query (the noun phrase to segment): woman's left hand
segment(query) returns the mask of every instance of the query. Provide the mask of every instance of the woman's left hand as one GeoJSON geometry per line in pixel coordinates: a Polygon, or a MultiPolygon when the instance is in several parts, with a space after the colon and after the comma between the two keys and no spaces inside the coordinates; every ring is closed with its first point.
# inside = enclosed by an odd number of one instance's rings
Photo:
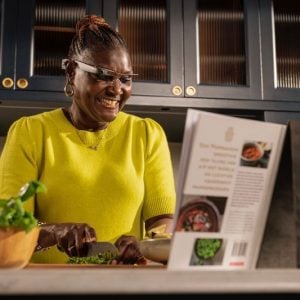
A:
{"type": "Polygon", "coordinates": [[[137,239],[133,236],[128,236],[122,235],[115,243],[115,244],[119,251],[119,256],[116,262],[118,264],[136,264],[143,265],[147,264],[147,260],[145,258],[141,253],[139,247],[139,243],[137,239]]]}

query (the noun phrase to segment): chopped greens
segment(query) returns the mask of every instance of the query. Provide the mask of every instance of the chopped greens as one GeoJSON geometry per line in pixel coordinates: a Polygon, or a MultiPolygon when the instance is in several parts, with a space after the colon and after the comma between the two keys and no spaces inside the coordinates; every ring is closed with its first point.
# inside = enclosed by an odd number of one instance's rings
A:
{"type": "Polygon", "coordinates": [[[195,251],[198,257],[201,258],[205,259],[212,258],[220,248],[221,246],[221,240],[219,239],[199,239],[197,241],[196,240],[195,251]]]}
{"type": "Polygon", "coordinates": [[[20,191],[18,196],[7,199],[0,199],[0,227],[18,227],[28,232],[33,228],[37,226],[37,220],[31,212],[25,211],[23,206],[24,202],[36,193],[42,192],[46,192],[46,187],[41,182],[37,181],[30,181],[23,186],[20,191]]]}
{"type": "Polygon", "coordinates": [[[68,261],[66,262],[69,264],[112,264],[113,261],[117,259],[117,255],[109,251],[101,253],[98,254],[98,255],[86,257],[69,257],[68,261]]]}

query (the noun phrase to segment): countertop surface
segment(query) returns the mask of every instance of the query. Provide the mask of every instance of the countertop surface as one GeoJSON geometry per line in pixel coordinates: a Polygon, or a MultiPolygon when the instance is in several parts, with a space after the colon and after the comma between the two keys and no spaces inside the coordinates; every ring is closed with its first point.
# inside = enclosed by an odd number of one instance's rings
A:
{"type": "Polygon", "coordinates": [[[296,269],[259,269],[248,271],[172,271],[163,266],[158,265],[146,266],[99,266],[91,265],[87,266],[81,265],[74,266],[60,265],[30,265],[23,269],[4,269],[0,270],[0,295],[12,295],[17,294],[21,295],[66,294],[86,295],[87,294],[96,295],[141,294],[145,295],[150,294],[194,294],[211,293],[215,294],[234,293],[300,293],[300,271],[296,269]]]}

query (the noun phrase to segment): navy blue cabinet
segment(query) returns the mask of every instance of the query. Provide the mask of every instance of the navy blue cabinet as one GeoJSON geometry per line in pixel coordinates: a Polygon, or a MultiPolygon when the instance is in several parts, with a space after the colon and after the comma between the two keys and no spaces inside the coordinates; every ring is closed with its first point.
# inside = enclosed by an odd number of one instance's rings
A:
{"type": "MultiPolygon", "coordinates": [[[[54,1],[40,0],[32,1],[2,0],[1,13],[3,28],[1,28],[3,42],[1,55],[2,63],[1,74],[2,84],[1,89],[19,91],[29,91],[62,92],[65,78],[64,72],[61,68],[61,60],[67,56],[68,47],[74,33],[74,27],[77,19],[89,12],[93,12],[97,14],[101,14],[101,1],[76,0],[70,1],[54,1]],[[13,82],[11,87],[7,86],[8,81],[3,81],[7,77],[11,78],[13,82]]],[[[20,97],[20,93],[5,94],[16,98],[20,97]]]]}
{"type": "Polygon", "coordinates": [[[261,80],[259,20],[259,12],[258,1],[254,0],[212,0],[194,0],[190,1],[183,1],[184,9],[184,28],[185,70],[184,74],[185,80],[185,97],[206,98],[245,99],[258,100],[262,98],[261,80]]]}
{"type": "Polygon", "coordinates": [[[170,115],[176,106],[182,113],[189,107],[215,110],[222,109],[230,109],[256,111],[297,111],[300,97],[300,43],[298,39],[300,32],[300,5],[297,1],[287,0],[63,0],[0,0],[0,101],[2,105],[15,106],[37,106],[51,108],[70,101],[64,96],[63,89],[65,82],[64,72],[61,68],[61,61],[67,54],[69,44],[74,32],[74,26],[77,20],[86,13],[101,15],[126,38],[133,63],[134,71],[139,74],[133,84],[133,96],[129,104],[135,109],[139,106],[169,109],[170,115]]]}
{"type": "Polygon", "coordinates": [[[13,89],[15,86],[15,74],[14,70],[15,62],[16,40],[16,12],[18,8],[17,1],[13,0],[0,0],[0,55],[0,89],[13,89]]]}
{"type": "Polygon", "coordinates": [[[300,5],[299,1],[285,0],[261,0],[260,5],[260,11],[262,16],[261,20],[262,50],[262,66],[264,87],[263,91],[264,93],[263,97],[265,100],[286,101],[300,101],[300,42],[299,38],[300,34],[300,5]]]}

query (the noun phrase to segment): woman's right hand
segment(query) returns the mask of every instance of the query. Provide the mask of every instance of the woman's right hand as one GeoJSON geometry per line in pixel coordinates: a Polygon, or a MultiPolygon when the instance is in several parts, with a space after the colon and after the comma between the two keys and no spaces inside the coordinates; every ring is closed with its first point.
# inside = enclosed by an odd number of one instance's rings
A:
{"type": "Polygon", "coordinates": [[[95,229],[85,223],[58,223],[56,224],[44,224],[40,225],[40,232],[38,240],[38,244],[35,251],[46,249],[52,246],[57,245],[58,250],[65,252],[69,257],[76,256],[78,257],[87,256],[88,244],[96,241],[97,239],[95,229]]]}
{"type": "Polygon", "coordinates": [[[147,264],[147,260],[145,258],[141,253],[139,247],[139,243],[135,236],[130,236],[122,235],[115,243],[115,244],[119,251],[119,255],[116,263],[119,264],[136,264],[143,265],[147,264]]]}

